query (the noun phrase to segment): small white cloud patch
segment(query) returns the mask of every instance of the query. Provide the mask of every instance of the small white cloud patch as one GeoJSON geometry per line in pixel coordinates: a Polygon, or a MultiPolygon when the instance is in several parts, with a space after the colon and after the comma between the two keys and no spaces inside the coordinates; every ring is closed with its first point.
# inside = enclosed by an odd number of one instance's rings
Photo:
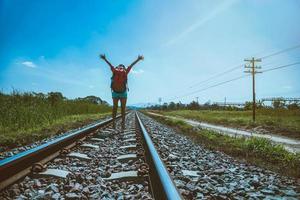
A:
{"type": "Polygon", "coordinates": [[[140,69],[136,70],[132,69],[132,73],[135,74],[140,74],[144,73],[144,70],[140,69]]]}
{"type": "Polygon", "coordinates": [[[25,61],[21,63],[23,65],[27,67],[34,68],[38,67],[35,65],[37,64],[32,63],[34,62],[29,61],[25,61]]]}

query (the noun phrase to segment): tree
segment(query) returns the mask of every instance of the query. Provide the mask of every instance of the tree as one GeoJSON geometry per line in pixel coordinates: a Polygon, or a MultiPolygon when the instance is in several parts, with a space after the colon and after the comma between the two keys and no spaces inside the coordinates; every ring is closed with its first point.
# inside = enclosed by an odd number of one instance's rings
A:
{"type": "Polygon", "coordinates": [[[244,109],[247,110],[252,110],[253,103],[251,102],[246,101],[245,104],[244,109]]]}
{"type": "Polygon", "coordinates": [[[51,92],[47,94],[47,99],[50,101],[51,105],[55,105],[57,102],[62,101],[66,98],[61,94],[63,93],[57,92],[51,92]]]}
{"type": "Polygon", "coordinates": [[[165,102],[162,106],[163,111],[164,110],[167,110],[168,106],[167,102],[166,104],[165,102]]]}
{"type": "Polygon", "coordinates": [[[277,99],[272,101],[272,106],[276,109],[284,108],[285,106],[285,102],[280,100],[281,99],[277,99]]]}
{"type": "Polygon", "coordinates": [[[168,106],[168,109],[173,110],[177,109],[176,108],[176,104],[174,102],[170,102],[168,106]]]}
{"type": "Polygon", "coordinates": [[[199,105],[196,101],[192,101],[191,103],[187,105],[188,109],[193,109],[191,110],[199,109],[199,105]]]}
{"type": "Polygon", "coordinates": [[[295,110],[300,109],[299,103],[298,105],[296,102],[290,104],[286,107],[290,110],[295,110]]]}
{"type": "Polygon", "coordinates": [[[86,96],[88,97],[84,97],[82,100],[95,104],[102,104],[102,99],[96,96],[86,96]]]}

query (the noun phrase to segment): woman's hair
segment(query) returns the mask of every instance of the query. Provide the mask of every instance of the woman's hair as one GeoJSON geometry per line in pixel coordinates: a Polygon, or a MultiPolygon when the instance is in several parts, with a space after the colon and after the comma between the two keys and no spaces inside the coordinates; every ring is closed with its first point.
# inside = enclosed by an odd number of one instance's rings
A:
{"type": "Polygon", "coordinates": [[[120,64],[116,67],[125,68],[126,68],[125,65],[121,64],[120,64]]]}

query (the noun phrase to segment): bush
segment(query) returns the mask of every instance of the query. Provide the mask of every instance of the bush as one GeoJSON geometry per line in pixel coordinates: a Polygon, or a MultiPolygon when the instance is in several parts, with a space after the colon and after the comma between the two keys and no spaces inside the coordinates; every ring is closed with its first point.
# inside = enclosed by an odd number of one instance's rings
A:
{"type": "Polygon", "coordinates": [[[61,93],[57,92],[52,92],[47,94],[27,92],[26,93],[22,93],[14,91],[10,94],[0,93],[0,129],[2,133],[9,133],[21,130],[31,129],[42,125],[49,124],[53,124],[57,120],[70,115],[90,114],[94,114],[104,112],[108,112],[111,108],[106,104],[97,104],[82,100],[69,100],[64,97],[61,93]]]}

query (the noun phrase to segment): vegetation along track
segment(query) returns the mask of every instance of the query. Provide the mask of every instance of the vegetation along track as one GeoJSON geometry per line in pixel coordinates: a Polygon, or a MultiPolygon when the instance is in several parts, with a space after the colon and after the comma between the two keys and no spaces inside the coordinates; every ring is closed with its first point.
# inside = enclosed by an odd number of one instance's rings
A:
{"type": "Polygon", "coordinates": [[[300,182],[295,179],[289,177],[281,176],[271,171],[263,169],[253,165],[238,161],[227,155],[221,152],[212,151],[202,147],[201,145],[195,143],[189,138],[176,132],[171,128],[164,125],[141,113],[140,116],[159,153],[161,158],[165,163],[170,175],[179,191],[185,199],[300,199],[300,182]]]}
{"type": "MultiPolygon", "coordinates": [[[[132,112],[126,115],[126,129],[123,131],[119,129],[112,129],[111,119],[89,126],[70,134],[61,137],[27,151],[15,155],[0,161],[1,187],[2,190],[0,194],[0,199],[182,199],[167,171],[158,155],[148,134],[137,114],[132,112]]],[[[120,122],[118,119],[116,127],[120,127],[120,122]]]]}

